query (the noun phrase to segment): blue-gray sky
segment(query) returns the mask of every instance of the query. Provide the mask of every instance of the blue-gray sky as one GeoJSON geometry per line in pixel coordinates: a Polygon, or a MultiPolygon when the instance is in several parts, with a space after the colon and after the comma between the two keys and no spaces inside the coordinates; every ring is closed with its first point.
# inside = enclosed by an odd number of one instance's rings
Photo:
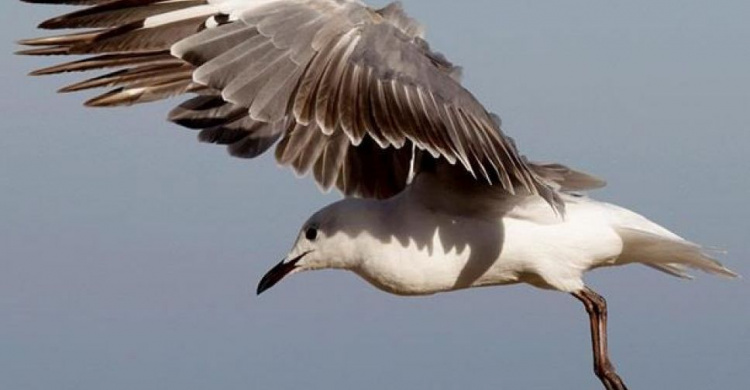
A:
{"type": "MultiPolygon", "coordinates": [[[[490,288],[415,299],[387,296],[347,273],[323,272],[292,277],[259,299],[251,293],[261,275],[285,254],[306,216],[339,196],[320,194],[314,184],[277,167],[270,156],[252,162],[230,159],[221,148],[196,143],[195,135],[163,120],[175,100],[126,110],[89,110],[79,106],[85,95],[56,96],[53,90],[76,77],[26,78],[26,72],[51,60],[13,56],[14,40],[35,35],[35,23],[64,10],[5,0],[1,5],[2,132],[0,155],[0,388],[17,390],[222,389],[456,389],[578,389],[599,387],[591,371],[587,318],[579,303],[566,295],[521,287],[490,288]]],[[[426,24],[431,44],[465,67],[465,83],[489,109],[502,115],[505,129],[533,159],[563,162],[605,177],[610,185],[593,196],[634,209],[697,242],[729,250],[721,260],[739,272],[750,276],[748,147],[750,115],[750,3],[745,0],[517,1],[405,0],[408,10],[426,24]]],[[[587,281],[610,300],[612,354],[622,375],[633,389],[746,389],[750,384],[750,289],[746,280],[729,281],[702,275],[694,282],[679,281],[641,267],[599,270],[587,281]]]]}

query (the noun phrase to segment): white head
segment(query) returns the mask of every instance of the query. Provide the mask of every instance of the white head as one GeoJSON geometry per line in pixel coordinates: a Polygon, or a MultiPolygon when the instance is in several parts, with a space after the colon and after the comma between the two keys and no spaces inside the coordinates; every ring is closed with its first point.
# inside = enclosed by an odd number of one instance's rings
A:
{"type": "Polygon", "coordinates": [[[339,269],[354,270],[360,263],[363,255],[356,239],[361,233],[370,232],[373,228],[372,223],[377,221],[377,218],[368,218],[373,211],[373,201],[354,199],[346,199],[329,206],[315,213],[302,227],[293,248],[284,260],[272,269],[263,277],[258,286],[257,293],[261,294],[275,285],[288,275],[304,271],[327,269],[339,269]]]}

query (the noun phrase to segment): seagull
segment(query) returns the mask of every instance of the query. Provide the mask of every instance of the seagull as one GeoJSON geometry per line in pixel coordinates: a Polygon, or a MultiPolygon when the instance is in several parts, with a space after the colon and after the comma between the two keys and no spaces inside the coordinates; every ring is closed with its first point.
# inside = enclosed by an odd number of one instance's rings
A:
{"type": "Polygon", "coordinates": [[[597,268],[641,264],[677,277],[689,278],[689,269],[732,278],[738,276],[708,255],[707,251],[634,212],[587,197],[585,192],[604,186],[601,180],[563,165],[534,163],[519,153],[513,140],[502,132],[500,120],[461,85],[461,69],[428,46],[422,25],[407,15],[399,2],[377,10],[357,0],[22,0],[29,3],[62,4],[84,7],[41,23],[40,29],[77,29],[66,34],[23,40],[20,54],[47,56],[82,55],[86,57],[32,72],[33,76],[108,69],[106,73],[60,89],[63,93],[109,87],[106,92],[85,102],[90,107],[130,106],[187,94],[191,97],[169,113],[171,122],[198,131],[200,141],[227,146],[231,156],[253,159],[275,146],[276,161],[302,175],[311,174],[322,190],[339,189],[345,198],[319,211],[305,222],[290,253],[261,279],[257,291],[259,295],[294,273],[327,269],[350,270],[380,290],[402,296],[420,296],[471,288],[525,283],[543,289],[569,294],[582,302],[589,316],[595,373],[606,390],[628,389],[610,359],[607,344],[607,307],[605,299],[584,283],[584,273],[597,268]]]}

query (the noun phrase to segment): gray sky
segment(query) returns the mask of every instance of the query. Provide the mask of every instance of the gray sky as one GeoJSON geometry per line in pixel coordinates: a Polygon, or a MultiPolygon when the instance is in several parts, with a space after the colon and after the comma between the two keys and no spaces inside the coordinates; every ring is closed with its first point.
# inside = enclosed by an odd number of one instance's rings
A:
{"type": "MultiPolygon", "coordinates": [[[[75,77],[26,78],[24,73],[51,60],[13,56],[14,40],[36,35],[32,26],[63,8],[34,6],[7,0],[1,3],[2,135],[0,149],[0,388],[17,390],[222,389],[456,389],[592,389],[600,386],[591,372],[587,318],[579,303],[566,295],[521,287],[490,288],[415,299],[387,296],[347,273],[323,272],[292,277],[259,299],[251,295],[259,278],[288,251],[300,224],[314,211],[338,197],[319,194],[314,184],[277,167],[269,156],[253,162],[230,159],[221,148],[196,143],[195,134],[166,123],[164,117],[177,100],[126,110],[89,110],[79,106],[85,95],[56,96],[53,91],[75,77]]],[[[431,44],[465,67],[465,83],[488,108],[502,115],[505,129],[533,159],[563,162],[607,178],[609,186],[593,196],[634,209],[697,242],[729,250],[722,260],[737,272],[750,276],[748,157],[750,97],[750,3],[745,0],[515,1],[405,0],[407,9],[427,25],[431,44]]],[[[703,275],[695,282],[678,281],[640,266],[596,271],[587,281],[610,300],[612,357],[632,389],[746,389],[750,383],[750,289],[746,280],[728,281],[703,275]]]]}

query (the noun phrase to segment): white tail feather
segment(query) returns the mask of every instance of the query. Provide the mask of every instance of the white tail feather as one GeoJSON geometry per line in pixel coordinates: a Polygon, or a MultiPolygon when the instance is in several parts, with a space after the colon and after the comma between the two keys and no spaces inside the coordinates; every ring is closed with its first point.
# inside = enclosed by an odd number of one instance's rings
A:
{"type": "Polygon", "coordinates": [[[686,272],[688,268],[696,269],[708,273],[733,278],[739,276],[727,268],[704,252],[703,247],[677,237],[670,237],[637,229],[620,227],[616,229],[623,241],[623,251],[617,262],[624,263],[640,263],[677,277],[692,278],[686,272]]]}

